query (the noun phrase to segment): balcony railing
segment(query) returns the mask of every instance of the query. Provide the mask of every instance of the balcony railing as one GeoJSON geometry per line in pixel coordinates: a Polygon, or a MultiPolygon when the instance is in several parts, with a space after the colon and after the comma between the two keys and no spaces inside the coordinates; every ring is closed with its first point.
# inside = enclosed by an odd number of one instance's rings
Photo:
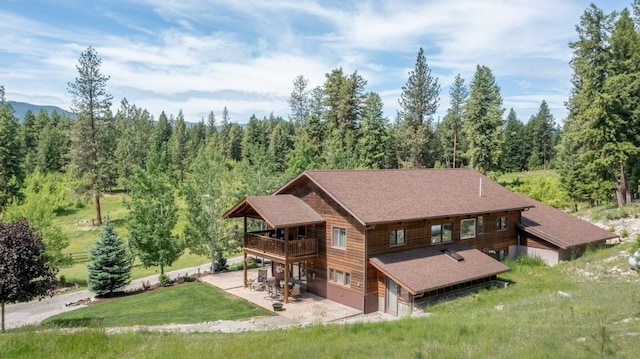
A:
{"type": "Polygon", "coordinates": [[[289,258],[302,257],[317,254],[318,252],[318,242],[317,238],[306,238],[291,240],[285,240],[254,233],[245,233],[245,248],[256,252],[284,258],[289,258]]]}

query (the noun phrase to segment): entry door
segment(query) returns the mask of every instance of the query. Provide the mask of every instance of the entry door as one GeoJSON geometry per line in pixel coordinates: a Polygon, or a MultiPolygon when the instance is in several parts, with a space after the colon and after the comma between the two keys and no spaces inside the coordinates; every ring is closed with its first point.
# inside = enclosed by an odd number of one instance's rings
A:
{"type": "Polygon", "coordinates": [[[387,282],[387,313],[394,314],[392,315],[397,315],[397,283],[390,279],[388,279],[387,282]]]}

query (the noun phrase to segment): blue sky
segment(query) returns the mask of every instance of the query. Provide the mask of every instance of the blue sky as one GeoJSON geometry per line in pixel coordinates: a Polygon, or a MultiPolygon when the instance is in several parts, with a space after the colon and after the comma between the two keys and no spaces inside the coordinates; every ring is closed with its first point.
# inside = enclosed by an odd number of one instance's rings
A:
{"type": "MultiPolygon", "coordinates": [[[[188,122],[197,122],[212,110],[219,120],[224,106],[228,108],[232,122],[245,123],[252,113],[261,118],[272,112],[285,118],[289,113],[288,100],[296,76],[302,75],[310,81],[310,88],[323,85],[325,74],[339,66],[348,74],[356,70],[367,82],[366,91],[377,91],[385,102],[385,114],[392,120],[397,110],[401,89],[414,65],[419,48],[424,47],[428,65],[441,84],[440,107],[436,116],[444,116],[449,105],[449,87],[458,72],[469,83],[478,64],[490,67],[500,87],[506,114],[511,107],[524,123],[536,112],[542,100],[546,100],[559,124],[567,116],[564,104],[571,92],[568,42],[578,38],[574,28],[591,1],[573,0],[490,0],[362,1],[143,0],[78,1],[74,0],[0,0],[0,84],[5,87],[7,99],[69,109],[70,99],[66,85],[77,77],[76,65],[81,52],[93,45],[102,61],[102,73],[109,76],[108,90],[114,97],[114,113],[123,98],[148,110],[156,119],[162,111],[175,116],[181,108],[188,122]]],[[[594,1],[605,12],[630,7],[631,1],[594,1]]]]}

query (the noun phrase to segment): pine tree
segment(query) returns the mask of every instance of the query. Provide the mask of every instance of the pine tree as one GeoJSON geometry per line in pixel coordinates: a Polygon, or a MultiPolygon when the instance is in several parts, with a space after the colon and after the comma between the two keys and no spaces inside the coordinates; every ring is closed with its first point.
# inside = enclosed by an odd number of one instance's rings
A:
{"type": "Polygon", "coordinates": [[[310,110],[309,105],[309,100],[307,88],[309,81],[300,75],[293,82],[294,87],[289,99],[289,104],[291,111],[289,118],[296,128],[302,127],[306,126],[310,110]]]}
{"type": "Polygon", "coordinates": [[[406,85],[402,87],[401,99],[399,99],[401,120],[399,130],[404,138],[401,159],[405,166],[416,167],[431,167],[435,162],[434,151],[436,147],[434,141],[432,122],[432,116],[437,111],[439,99],[440,86],[437,78],[433,77],[426,61],[422,46],[418,53],[414,69],[410,72],[406,85]]]}
{"type": "Polygon", "coordinates": [[[89,252],[88,277],[88,289],[100,295],[108,293],[110,296],[115,291],[125,286],[130,283],[130,278],[131,264],[130,255],[123,241],[117,235],[113,228],[111,222],[107,219],[100,230],[98,239],[95,244],[91,247],[89,252]]]}
{"type": "Polygon", "coordinates": [[[503,142],[502,127],[502,115],[504,111],[500,94],[500,90],[491,71],[488,67],[478,65],[470,86],[470,93],[465,106],[466,116],[464,125],[468,143],[467,155],[470,161],[470,165],[484,173],[498,169],[501,156],[503,142]]]}
{"type": "Polygon", "coordinates": [[[464,111],[464,105],[468,95],[468,90],[464,83],[464,79],[457,73],[449,92],[450,96],[450,106],[442,122],[436,130],[438,138],[443,149],[445,163],[449,166],[454,168],[461,167],[463,162],[458,153],[464,153],[465,149],[464,136],[462,136],[462,132],[465,114],[464,111]]]}
{"type": "Polygon", "coordinates": [[[286,159],[293,146],[292,138],[293,136],[293,124],[281,121],[276,126],[272,132],[270,138],[268,151],[271,158],[273,159],[275,171],[282,173],[286,171],[287,163],[286,159]]]}
{"type": "Polygon", "coordinates": [[[103,143],[107,134],[110,118],[109,109],[111,105],[112,96],[106,92],[106,84],[110,77],[100,74],[101,61],[94,48],[90,47],[81,54],[77,68],[79,76],[72,82],[68,83],[68,90],[72,97],[72,110],[77,116],[73,129],[73,145],[72,156],[73,170],[76,176],[81,179],[81,183],[76,189],[79,193],[93,195],[95,202],[97,225],[102,225],[100,199],[105,186],[103,173],[105,161],[109,159],[109,153],[104,153],[104,147],[103,143]]]}

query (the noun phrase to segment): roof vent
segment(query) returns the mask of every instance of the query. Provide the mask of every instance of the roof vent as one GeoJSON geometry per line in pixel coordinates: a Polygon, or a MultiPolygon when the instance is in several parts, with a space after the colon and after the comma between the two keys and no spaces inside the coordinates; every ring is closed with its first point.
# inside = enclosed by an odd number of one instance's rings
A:
{"type": "Polygon", "coordinates": [[[450,249],[443,249],[440,251],[456,261],[458,261],[459,262],[464,260],[464,257],[460,255],[454,251],[450,249]]]}

